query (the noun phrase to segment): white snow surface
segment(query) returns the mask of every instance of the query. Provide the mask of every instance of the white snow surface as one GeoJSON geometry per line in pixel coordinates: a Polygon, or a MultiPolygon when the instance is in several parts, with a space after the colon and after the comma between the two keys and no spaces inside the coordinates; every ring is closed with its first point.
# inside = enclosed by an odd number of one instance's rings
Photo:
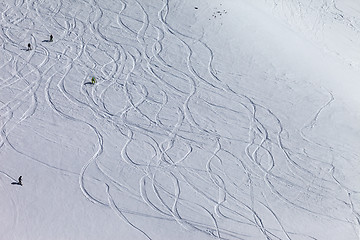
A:
{"type": "Polygon", "coordinates": [[[0,7],[0,240],[70,240],[157,239],[332,240],[360,240],[360,14],[360,2],[353,0],[65,0],[2,0],[0,7]],[[22,186],[14,184],[20,175],[23,179],[22,186]],[[97,81],[94,85],[88,83],[94,75],[97,81]],[[54,36],[54,42],[48,42],[50,34],[54,36]],[[29,42],[33,50],[26,51],[29,42]]]}

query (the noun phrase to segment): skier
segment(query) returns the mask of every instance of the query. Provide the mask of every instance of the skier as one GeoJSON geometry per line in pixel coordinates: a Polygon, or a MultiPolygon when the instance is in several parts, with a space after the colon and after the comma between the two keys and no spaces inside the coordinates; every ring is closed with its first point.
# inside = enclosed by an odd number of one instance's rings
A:
{"type": "Polygon", "coordinates": [[[50,42],[53,42],[53,35],[50,35],[50,42]]]}
{"type": "Polygon", "coordinates": [[[92,77],[91,82],[91,84],[95,84],[96,82],[95,77],[92,77]]]}
{"type": "Polygon", "coordinates": [[[27,51],[31,50],[32,48],[31,49],[31,44],[29,42],[28,45],[27,51]]]}

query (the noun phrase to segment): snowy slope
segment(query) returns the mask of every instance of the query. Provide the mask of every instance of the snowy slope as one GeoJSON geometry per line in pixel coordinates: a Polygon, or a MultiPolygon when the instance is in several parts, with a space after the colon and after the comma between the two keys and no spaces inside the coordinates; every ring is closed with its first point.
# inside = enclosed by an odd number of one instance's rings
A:
{"type": "Polygon", "coordinates": [[[318,239],[351,240],[360,239],[360,163],[359,97],[360,43],[360,4],[354,0],[335,1],[225,0],[204,1],[84,0],[6,0],[0,3],[0,130],[0,240],[83,239],[280,239],[303,240],[318,239]],[[23,175],[23,186],[11,184],[23,175]],[[98,80],[95,85],[88,84],[93,76],[98,80]],[[48,41],[50,33],[55,37],[53,42],[48,41]],[[28,42],[34,48],[26,51],[28,42]]]}

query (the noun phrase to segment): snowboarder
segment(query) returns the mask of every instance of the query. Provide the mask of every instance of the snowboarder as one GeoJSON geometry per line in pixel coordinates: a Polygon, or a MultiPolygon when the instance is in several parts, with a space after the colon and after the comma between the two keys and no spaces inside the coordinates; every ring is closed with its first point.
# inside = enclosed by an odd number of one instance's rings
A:
{"type": "Polygon", "coordinates": [[[91,82],[91,84],[95,84],[96,82],[95,77],[92,77],[91,82]]]}
{"type": "Polygon", "coordinates": [[[12,182],[11,184],[15,185],[19,185],[22,186],[22,177],[21,175],[18,179],[18,182],[12,182]]]}
{"type": "Polygon", "coordinates": [[[19,186],[20,184],[22,187],[22,177],[21,175],[18,179],[19,186]]]}
{"type": "Polygon", "coordinates": [[[50,35],[50,42],[53,42],[53,35],[50,35]]]}
{"type": "Polygon", "coordinates": [[[31,50],[32,48],[31,49],[31,44],[29,42],[28,45],[27,51],[31,50]]]}

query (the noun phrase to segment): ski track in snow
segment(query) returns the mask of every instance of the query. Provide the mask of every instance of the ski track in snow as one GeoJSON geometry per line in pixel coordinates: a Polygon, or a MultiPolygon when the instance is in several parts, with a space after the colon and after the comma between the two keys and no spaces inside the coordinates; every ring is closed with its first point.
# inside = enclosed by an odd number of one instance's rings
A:
{"type": "Polygon", "coordinates": [[[357,42],[352,40],[360,34],[360,19],[357,8],[356,1],[321,0],[323,1],[301,0],[288,1],[278,0],[263,0],[271,7],[274,14],[284,20],[288,25],[296,28],[305,33],[311,38],[316,40],[320,47],[345,63],[355,68],[359,69],[360,67],[359,63],[351,52],[358,48],[357,42]],[[337,34],[342,34],[346,33],[346,38],[341,40],[334,45],[328,41],[331,37],[332,31],[338,27],[342,29],[342,33],[338,32],[337,34]],[[339,47],[345,44],[349,46],[350,52],[342,52],[339,47]]]}
{"type": "MultiPolygon", "coordinates": [[[[170,229],[181,233],[182,229],[202,233],[205,239],[318,239],[313,236],[287,229],[289,225],[283,222],[279,208],[274,206],[280,202],[284,208],[294,209],[308,215],[352,225],[357,230],[360,225],[359,211],[351,195],[359,192],[338,180],[335,173],[336,167],[331,161],[307,163],[317,157],[307,153],[307,148],[330,154],[334,158],[341,157],[341,152],[335,151],[332,147],[312,139],[307,134],[316,124],[323,111],[331,107],[334,97],[330,94],[330,100],[324,103],[300,131],[300,135],[288,137],[286,127],[279,116],[262,102],[240,90],[235,90],[219,77],[213,66],[216,55],[203,39],[193,36],[191,32],[180,32],[168,22],[172,1],[166,0],[150,3],[144,1],[130,0],[117,2],[92,0],[84,1],[76,9],[72,8],[70,0],[52,1],[8,1],[1,8],[1,26],[0,33],[2,60],[0,67],[4,73],[0,79],[0,92],[8,96],[5,100],[0,98],[0,150],[9,147],[24,157],[53,169],[66,172],[78,177],[79,187],[86,198],[93,203],[110,209],[134,231],[140,233],[143,239],[158,239],[154,232],[138,223],[136,219],[154,219],[177,224],[176,229],[170,229]],[[62,118],[88,127],[96,140],[91,150],[94,154],[88,159],[82,159],[84,164],[80,172],[74,172],[46,163],[20,149],[9,137],[14,129],[25,127],[21,124],[31,119],[40,106],[45,105],[62,118]],[[203,112],[209,112],[221,122],[227,116],[237,115],[236,126],[245,128],[243,136],[235,133],[218,131],[217,120],[208,118],[203,112]],[[322,211],[316,201],[334,201],[335,207],[329,211],[322,211]],[[351,211],[355,219],[341,219],[340,211],[351,211]],[[130,199],[140,206],[123,205],[123,198],[130,199]],[[50,33],[55,34],[54,43],[43,42],[50,33]],[[86,83],[95,75],[97,82],[93,87],[86,83]],[[31,42],[34,50],[24,51],[27,41],[31,42]],[[346,192],[348,198],[344,204],[338,195],[346,192]],[[196,65],[198,61],[207,62],[205,66],[196,65]],[[117,154],[110,157],[106,151],[111,151],[117,154]],[[269,218],[278,225],[268,224],[269,218]],[[129,176],[138,182],[128,181],[129,176]],[[177,49],[182,49],[175,54],[170,54],[177,49]],[[94,183],[99,188],[88,187],[94,183]],[[100,197],[105,193],[107,198],[100,197]]],[[[0,170],[0,184],[16,178],[0,170]]],[[[274,1],[274,6],[284,8],[289,7],[285,1],[274,1]]],[[[322,13],[312,28],[320,29],[322,13]]],[[[18,213],[14,213],[14,227],[18,213]]]]}

